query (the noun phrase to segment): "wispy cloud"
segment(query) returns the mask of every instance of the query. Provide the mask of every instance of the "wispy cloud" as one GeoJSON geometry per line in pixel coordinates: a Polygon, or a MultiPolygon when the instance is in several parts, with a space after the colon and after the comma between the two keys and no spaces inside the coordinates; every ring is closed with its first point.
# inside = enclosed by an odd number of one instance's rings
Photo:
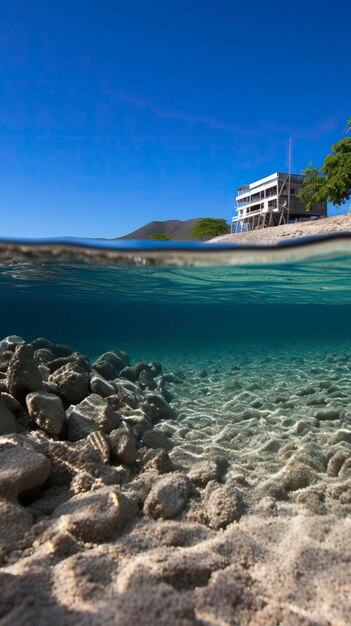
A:
{"type": "Polygon", "coordinates": [[[262,124],[266,131],[277,134],[292,135],[295,140],[302,140],[315,141],[325,136],[330,134],[337,129],[343,119],[340,114],[330,115],[327,119],[317,121],[309,127],[299,128],[294,127],[287,124],[285,125],[278,124],[273,121],[267,121],[262,124]]]}
{"type": "Polygon", "coordinates": [[[261,131],[256,128],[245,128],[241,125],[222,121],[212,116],[190,113],[161,106],[145,100],[121,93],[117,93],[105,87],[103,91],[112,98],[114,103],[127,103],[135,108],[147,110],[157,117],[163,119],[170,119],[180,121],[194,125],[202,125],[214,131],[221,131],[247,137],[255,137],[261,135],[261,131]]]}

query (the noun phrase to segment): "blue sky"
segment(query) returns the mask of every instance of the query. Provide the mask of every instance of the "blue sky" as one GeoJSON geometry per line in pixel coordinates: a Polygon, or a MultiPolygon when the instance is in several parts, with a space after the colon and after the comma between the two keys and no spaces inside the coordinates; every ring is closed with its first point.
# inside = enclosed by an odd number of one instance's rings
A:
{"type": "Polygon", "coordinates": [[[66,236],[115,237],[126,233],[153,219],[183,219],[202,216],[231,217],[236,187],[287,167],[287,141],[292,135],[294,172],[299,172],[311,161],[319,167],[331,144],[341,138],[347,118],[351,117],[350,54],[350,30],[351,4],[341,0],[332,3],[296,0],[293,5],[279,1],[187,0],[138,1],[128,0],[12,0],[2,5],[0,17],[0,170],[1,236],[66,236]]]}

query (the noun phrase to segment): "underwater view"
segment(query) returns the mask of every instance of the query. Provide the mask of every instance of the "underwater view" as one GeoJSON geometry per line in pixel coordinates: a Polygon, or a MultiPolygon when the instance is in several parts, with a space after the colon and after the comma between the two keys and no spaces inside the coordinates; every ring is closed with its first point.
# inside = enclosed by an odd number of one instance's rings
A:
{"type": "Polygon", "coordinates": [[[350,623],[351,553],[351,240],[345,236],[262,250],[213,245],[111,245],[74,242],[46,244],[2,242],[0,249],[0,460],[0,552],[0,624],[168,624],[183,626],[346,626],[350,623]]]}

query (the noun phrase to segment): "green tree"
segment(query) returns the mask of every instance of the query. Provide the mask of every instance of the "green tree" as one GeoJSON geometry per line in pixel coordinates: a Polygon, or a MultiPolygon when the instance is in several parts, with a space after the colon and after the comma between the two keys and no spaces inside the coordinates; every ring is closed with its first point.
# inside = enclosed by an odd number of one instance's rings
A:
{"type": "MultiPolygon", "coordinates": [[[[329,201],[338,206],[344,204],[351,196],[351,136],[340,140],[331,147],[331,153],[326,156],[323,166],[320,169],[309,166],[303,172],[306,177],[304,185],[298,196],[306,203],[307,210],[311,210],[311,208],[318,203],[329,201]]],[[[346,134],[351,132],[351,118],[350,118],[345,129],[346,134]]]]}
{"type": "Polygon", "coordinates": [[[165,234],[159,233],[155,233],[151,235],[150,234],[149,239],[154,240],[164,241],[168,241],[171,239],[165,234]]]}
{"type": "Polygon", "coordinates": [[[209,239],[213,237],[225,234],[230,232],[229,226],[226,220],[222,218],[201,218],[193,227],[191,233],[191,238],[203,240],[204,239],[209,239]]]}

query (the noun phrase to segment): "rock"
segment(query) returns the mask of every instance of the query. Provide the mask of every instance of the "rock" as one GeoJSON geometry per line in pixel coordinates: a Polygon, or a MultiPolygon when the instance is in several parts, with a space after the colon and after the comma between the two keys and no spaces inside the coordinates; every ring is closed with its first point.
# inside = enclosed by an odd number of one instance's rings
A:
{"type": "Polygon", "coordinates": [[[143,435],[142,441],[145,446],[149,448],[156,449],[161,448],[167,450],[171,450],[172,444],[168,437],[165,436],[162,432],[155,430],[146,430],[143,435]]]}
{"type": "Polygon", "coordinates": [[[93,374],[90,379],[90,388],[91,392],[99,395],[104,398],[109,397],[107,396],[115,395],[115,388],[101,376],[93,374]]]}
{"type": "Polygon", "coordinates": [[[47,438],[38,431],[34,434],[35,438],[32,444],[36,451],[41,452],[51,461],[52,469],[48,482],[49,487],[61,487],[70,485],[73,478],[81,472],[85,471],[91,474],[95,480],[105,476],[106,465],[110,462],[110,452],[108,436],[100,431],[93,432],[85,438],[76,442],[59,441],[47,438]]]}
{"type": "Polygon", "coordinates": [[[314,387],[310,386],[304,388],[302,388],[296,392],[297,397],[298,396],[302,396],[311,395],[315,393],[316,393],[316,389],[314,387]]]}
{"type": "Polygon", "coordinates": [[[149,393],[147,394],[145,399],[150,405],[154,405],[157,409],[159,417],[165,419],[173,419],[175,416],[175,411],[171,408],[167,402],[161,395],[149,393]]]}
{"type": "Polygon", "coordinates": [[[63,366],[72,363],[81,366],[84,370],[90,373],[91,369],[90,361],[89,361],[88,357],[82,354],[74,351],[71,355],[63,357],[59,357],[47,363],[47,367],[50,369],[50,373],[54,372],[63,366]]]}
{"type": "Polygon", "coordinates": [[[8,349],[9,348],[14,350],[16,346],[21,344],[25,344],[25,340],[21,337],[17,335],[12,335],[6,337],[0,341],[0,348],[8,349]]]}
{"type": "Polygon", "coordinates": [[[53,373],[49,378],[49,382],[52,382],[56,384],[58,393],[64,400],[70,404],[76,404],[82,401],[89,394],[89,381],[90,377],[88,372],[80,365],[75,363],[69,363],[62,366],[53,373]]]}
{"type": "Polygon", "coordinates": [[[43,383],[43,387],[45,390],[45,386],[44,383],[47,383],[51,372],[50,373],[50,369],[45,365],[41,363],[38,367],[43,383]]]}
{"type": "Polygon", "coordinates": [[[60,344],[56,344],[44,338],[35,338],[31,343],[31,344],[35,350],[44,349],[50,350],[55,358],[63,357],[68,356],[72,353],[72,349],[68,346],[60,344]]]}
{"type": "Polygon", "coordinates": [[[97,361],[93,364],[93,371],[100,375],[103,378],[108,381],[114,380],[117,376],[117,373],[113,366],[109,361],[102,359],[97,361]]]}
{"type": "Polygon", "coordinates": [[[226,459],[214,458],[209,458],[195,465],[195,467],[191,469],[188,475],[189,478],[193,484],[200,487],[204,487],[208,482],[213,481],[219,481],[224,475],[228,467],[228,463],[226,459]]]}
{"type": "Polygon", "coordinates": [[[1,520],[0,529],[0,549],[10,550],[14,549],[25,534],[32,526],[33,520],[31,513],[25,508],[14,502],[11,502],[5,499],[0,499],[0,516],[1,520]]]}
{"type": "Polygon", "coordinates": [[[18,435],[0,437],[0,496],[15,499],[18,495],[31,489],[40,486],[46,481],[49,476],[51,467],[49,460],[42,454],[35,451],[33,447],[18,435]]]}
{"type": "Polygon", "coordinates": [[[340,409],[326,408],[325,409],[321,409],[317,411],[314,415],[315,418],[321,421],[324,420],[337,420],[341,418],[340,409]]]}
{"type": "Polygon", "coordinates": [[[337,477],[341,468],[346,460],[351,457],[351,452],[346,450],[341,449],[336,452],[329,460],[327,468],[327,475],[330,477],[337,477]]]}
{"type": "Polygon", "coordinates": [[[29,414],[38,426],[50,434],[55,436],[59,435],[63,427],[66,417],[62,401],[58,396],[49,393],[45,391],[33,392],[27,395],[26,399],[26,403],[29,414]]]}
{"type": "Polygon", "coordinates": [[[153,390],[157,388],[157,384],[154,379],[152,375],[149,371],[145,370],[142,370],[139,376],[138,380],[139,384],[142,389],[148,389],[153,390]]]}
{"type": "Polygon", "coordinates": [[[40,363],[45,364],[49,362],[54,360],[54,356],[50,349],[41,348],[34,351],[34,358],[40,363]]]}
{"type": "Polygon", "coordinates": [[[198,374],[199,378],[207,378],[208,376],[208,374],[206,370],[205,369],[201,369],[198,374]]]}
{"type": "Polygon", "coordinates": [[[18,401],[23,402],[28,393],[42,389],[42,381],[37,362],[34,357],[34,351],[32,346],[28,344],[19,344],[16,348],[14,353],[10,361],[7,372],[7,384],[8,390],[18,401]]]}
{"type": "Polygon", "coordinates": [[[23,412],[23,408],[21,404],[11,395],[6,392],[4,392],[0,394],[0,398],[2,399],[4,403],[11,413],[15,414],[23,412]]]}
{"type": "Polygon", "coordinates": [[[188,478],[180,472],[176,472],[164,476],[158,480],[151,490],[144,503],[144,514],[155,519],[161,518],[166,519],[171,519],[180,513],[184,508],[190,495],[191,489],[191,484],[188,478]]]}
{"type": "Polygon", "coordinates": [[[135,382],[138,380],[139,374],[135,368],[136,367],[127,366],[122,369],[119,374],[120,377],[135,382]]]}
{"type": "Polygon", "coordinates": [[[110,446],[112,458],[113,458],[121,463],[132,464],[136,462],[137,458],[137,449],[136,449],[134,437],[130,429],[125,426],[112,431],[109,436],[110,446]]]}
{"type": "Polygon", "coordinates": [[[126,406],[136,410],[143,399],[143,396],[140,388],[133,384],[134,383],[122,384],[120,380],[115,386],[120,404],[120,407],[126,406]],[[128,386],[131,385],[131,388],[128,386]]]}
{"type": "Polygon", "coordinates": [[[126,352],[118,350],[112,350],[114,351],[109,351],[100,356],[97,362],[103,361],[107,361],[111,364],[118,375],[123,368],[124,367],[129,365],[130,361],[128,356],[126,352]]]}
{"type": "Polygon", "coordinates": [[[152,425],[150,421],[146,418],[144,414],[140,413],[141,414],[136,414],[129,416],[124,415],[123,419],[124,423],[131,427],[132,427],[134,433],[135,433],[136,437],[141,438],[144,433],[149,430],[152,430],[152,425]]]}
{"type": "Polygon", "coordinates": [[[351,444],[351,432],[350,430],[342,429],[338,429],[333,435],[330,440],[330,445],[334,445],[340,442],[346,442],[351,444]]]}
{"type": "Polygon", "coordinates": [[[229,482],[224,485],[218,486],[217,482],[212,482],[207,485],[205,496],[205,511],[211,527],[216,529],[225,528],[231,523],[240,519],[243,511],[243,506],[242,497],[240,492],[235,485],[229,482]]]}
{"type": "Polygon", "coordinates": [[[9,409],[2,396],[6,394],[1,394],[0,399],[0,435],[15,433],[19,431],[19,426],[17,421],[13,413],[9,409]]]}
{"type": "Polygon", "coordinates": [[[65,503],[59,506],[53,513],[53,519],[60,519],[60,525],[70,532],[73,536],[83,541],[94,542],[99,542],[106,541],[110,539],[123,529],[126,523],[135,517],[138,512],[137,502],[115,487],[104,487],[94,492],[75,496],[65,503]]]}
{"type": "Polygon", "coordinates": [[[319,395],[314,395],[307,398],[306,402],[306,406],[314,406],[325,405],[327,402],[326,398],[324,396],[317,394],[319,395]]]}
{"type": "Polygon", "coordinates": [[[156,472],[162,474],[164,473],[173,472],[175,468],[173,463],[167,452],[163,449],[149,449],[144,455],[142,460],[143,470],[148,471],[156,472]]]}
{"type": "Polygon", "coordinates": [[[162,364],[159,362],[151,362],[149,363],[150,371],[153,377],[156,377],[162,374],[162,364]]]}
{"type": "Polygon", "coordinates": [[[81,402],[74,407],[69,411],[67,423],[68,423],[68,439],[71,441],[77,441],[85,437],[96,430],[101,430],[106,433],[108,433],[117,428],[121,421],[120,417],[111,407],[106,400],[95,394],[91,394],[81,402]]]}
{"type": "Polygon", "coordinates": [[[69,346],[62,344],[57,344],[49,342],[51,345],[51,349],[53,353],[55,358],[66,357],[71,355],[73,351],[69,346]]]}

